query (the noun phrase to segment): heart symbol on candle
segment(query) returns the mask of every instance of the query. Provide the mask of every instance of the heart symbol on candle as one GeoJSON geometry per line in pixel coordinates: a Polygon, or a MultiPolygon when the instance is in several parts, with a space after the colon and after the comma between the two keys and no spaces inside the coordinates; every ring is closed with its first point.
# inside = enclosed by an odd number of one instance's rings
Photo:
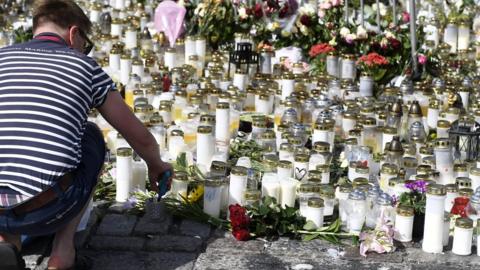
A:
{"type": "Polygon", "coordinates": [[[305,168],[299,169],[301,168],[295,168],[295,178],[298,180],[302,180],[305,176],[307,174],[307,170],[305,168]]]}

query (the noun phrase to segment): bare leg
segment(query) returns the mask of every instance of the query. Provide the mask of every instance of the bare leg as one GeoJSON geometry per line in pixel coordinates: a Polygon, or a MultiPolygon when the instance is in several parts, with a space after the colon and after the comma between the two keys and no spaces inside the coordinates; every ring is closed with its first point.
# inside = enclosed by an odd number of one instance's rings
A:
{"type": "Polygon", "coordinates": [[[48,269],[68,269],[74,266],[75,259],[75,255],[74,238],[78,225],[85,211],[88,206],[88,201],[87,203],[80,213],[73,219],[64,227],[57,232],[53,241],[52,249],[49,260],[48,265],[48,269]]]}

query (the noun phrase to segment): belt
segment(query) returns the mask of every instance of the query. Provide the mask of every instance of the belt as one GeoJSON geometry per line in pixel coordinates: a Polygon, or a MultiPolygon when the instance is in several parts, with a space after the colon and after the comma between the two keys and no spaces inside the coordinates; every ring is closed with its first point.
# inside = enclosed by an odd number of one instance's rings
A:
{"type": "Polygon", "coordinates": [[[11,207],[5,208],[0,208],[0,215],[2,215],[10,211],[11,211],[17,216],[19,216],[38,209],[48,204],[58,198],[59,193],[58,189],[62,192],[64,192],[73,184],[74,180],[74,172],[68,172],[59,179],[53,186],[26,200],[18,204],[11,207]]]}

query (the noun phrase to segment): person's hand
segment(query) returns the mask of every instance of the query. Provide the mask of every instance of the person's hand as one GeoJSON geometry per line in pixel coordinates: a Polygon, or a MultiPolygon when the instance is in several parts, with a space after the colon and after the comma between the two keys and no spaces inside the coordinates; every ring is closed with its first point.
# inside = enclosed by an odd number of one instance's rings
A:
{"type": "Polygon", "coordinates": [[[168,163],[161,161],[160,163],[156,164],[148,165],[148,170],[150,185],[151,190],[157,192],[158,194],[160,185],[159,181],[162,181],[163,174],[169,171],[170,173],[170,179],[169,177],[168,182],[167,184],[169,188],[172,177],[173,179],[174,174],[173,167],[168,163]]]}

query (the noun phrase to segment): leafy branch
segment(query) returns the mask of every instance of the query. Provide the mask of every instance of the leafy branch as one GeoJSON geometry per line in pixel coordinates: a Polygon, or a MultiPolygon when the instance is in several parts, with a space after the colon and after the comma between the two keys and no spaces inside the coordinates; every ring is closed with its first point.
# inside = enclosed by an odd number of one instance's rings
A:
{"type": "Polygon", "coordinates": [[[314,223],[310,221],[307,222],[304,227],[304,230],[297,231],[302,234],[302,241],[310,241],[316,239],[322,239],[334,244],[340,244],[340,238],[352,238],[353,243],[355,246],[358,242],[358,236],[354,234],[348,233],[343,233],[341,230],[341,223],[340,219],[338,219],[329,225],[315,230],[316,227],[314,223]]]}

